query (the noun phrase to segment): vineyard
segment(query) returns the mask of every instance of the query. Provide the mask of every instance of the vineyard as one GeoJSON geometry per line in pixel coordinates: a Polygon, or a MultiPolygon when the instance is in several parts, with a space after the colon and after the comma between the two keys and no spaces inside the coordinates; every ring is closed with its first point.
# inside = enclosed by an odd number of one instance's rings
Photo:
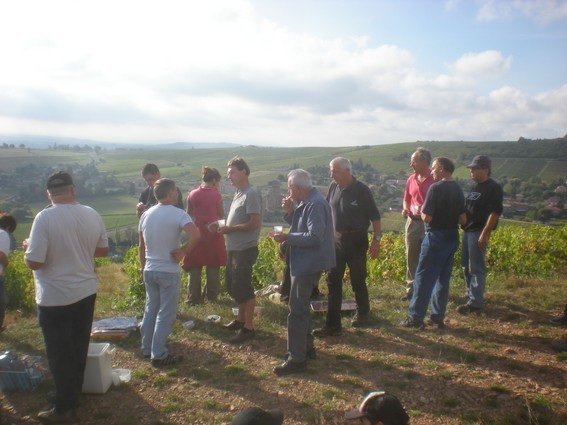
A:
{"type": "MultiPolygon", "coordinates": [[[[351,328],[348,315],[343,318],[343,336],[316,340],[317,359],[309,362],[307,372],[292,377],[276,378],[272,370],[286,350],[286,305],[269,301],[267,297],[259,296],[258,303],[264,308],[255,321],[257,337],[241,347],[227,344],[228,332],[205,321],[209,314],[219,314],[223,321],[231,319],[233,302],[224,294],[218,303],[189,307],[181,302],[169,345],[172,351],[186,357],[176,368],[160,370],[151,367],[139,352],[140,337],[136,331],[128,339],[111,341],[117,349],[112,366],[132,370],[132,382],[110,389],[106,395],[83,395],[78,413],[82,423],[97,425],[156,425],[177,424],[218,425],[226,423],[240,409],[253,405],[284,409],[286,425],[314,424],[321,425],[344,424],[343,412],[355,406],[367,391],[382,388],[399,396],[408,410],[412,425],[564,425],[567,421],[567,355],[554,353],[550,346],[552,339],[565,337],[565,329],[550,326],[547,320],[561,310],[566,298],[567,226],[557,227],[503,225],[493,235],[489,252],[490,272],[485,310],[481,315],[459,316],[454,309],[461,302],[464,284],[456,259],[445,331],[426,328],[423,332],[398,327],[406,312],[407,304],[398,301],[404,290],[403,235],[387,232],[382,239],[382,251],[379,259],[369,261],[369,287],[373,325],[363,329],[351,328]],[[196,328],[188,330],[181,325],[188,320],[193,320],[196,328]]],[[[43,342],[33,310],[33,289],[31,275],[20,253],[13,254],[8,277],[10,306],[1,345],[18,353],[43,355],[43,342]]],[[[95,318],[141,315],[144,297],[144,286],[140,284],[136,248],[132,248],[119,265],[107,259],[96,260],[99,289],[95,318]]],[[[36,424],[35,416],[45,405],[45,396],[52,388],[52,380],[47,380],[32,392],[4,392],[0,397],[5,423],[36,424]]],[[[263,288],[279,279],[283,265],[277,255],[277,247],[271,239],[262,237],[259,258],[254,272],[256,288],[263,288]]],[[[314,326],[324,324],[324,315],[313,314],[314,326]]],[[[346,284],[345,297],[353,297],[346,284]]]]}

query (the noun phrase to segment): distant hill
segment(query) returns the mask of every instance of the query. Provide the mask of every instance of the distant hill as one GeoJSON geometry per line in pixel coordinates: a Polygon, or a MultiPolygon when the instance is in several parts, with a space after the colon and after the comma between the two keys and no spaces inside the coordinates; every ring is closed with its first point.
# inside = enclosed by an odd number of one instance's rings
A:
{"type": "Polygon", "coordinates": [[[139,178],[140,170],[146,162],[154,162],[161,168],[162,174],[184,181],[199,179],[203,164],[224,170],[228,160],[236,155],[244,157],[252,169],[252,176],[256,184],[262,184],[286,174],[292,168],[328,167],[329,161],[336,156],[342,156],[371,165],[380,174],[407,176],[410,172],[410,157],[417,147],[422,146],[430,150],[433,157],[445,156],[454,160],[457,167],[455,175],[461,178],[470,178],[466,166],[476,154],[488,154],[493,160],[493,176],[497,179],[504,177],[527,179],[535,175],[545,180],[567,179],[567,138],[532,140],[522,138],[518,141],[500,142],[425,141],[384,145],[344,147],[300,147],[286,148],[213,144],[213,149],[206,144],[178,143],[151,146],[141,145],[137,148],[133,145],[118,144],[115,148],[85,139],[42,138],[51,147],[56,141],[58,146],[74,141],[70,149],[37,149],[20,138],[26,149],[19,149],[16,139],[9,139],[16,149],[1,149],[7,139],[0,136],[0,172],[31,165],[47,165],[61,168],[76,163],[81,164],[94,163],[99,170],[110,172],[123,179],[139,178]],[[75,144],[78,148],[85,145],[103,147],[97,151],[74,149],[75,144]]]}
{"type": "Polygon", "coordinates": [[[0,146],[5,143],[17,147],[23,144],[26,148],[45,149],[52,148],[56,146],[83,147],[87,145],[92,148],[97,146],[104,149],[133,149],[156,150],[190,149],[195,148],[204,149],[240,146],[238,144],[223,142],[175,142],[165,143],[157,141],[153,143],[122,143],[101,141],[89,139],[45,136],[21,135],[0,135],[0,146]]]}

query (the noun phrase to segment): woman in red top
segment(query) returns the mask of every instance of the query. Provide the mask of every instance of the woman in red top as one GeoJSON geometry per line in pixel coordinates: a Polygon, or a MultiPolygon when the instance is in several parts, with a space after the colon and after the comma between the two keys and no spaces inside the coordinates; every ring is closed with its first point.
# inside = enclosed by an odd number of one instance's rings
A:
{"type": "Polygon", "coordinates": [[[210,301],[215,303],[220,292],[220,267],[226,265],[227,258],[224,238],[222,234],[209,232],[209,224],[224,217],[224,210],[222,197],[217,188],[222,177],[217,169],[204,166],[202,170],[202,183],[200,187],[190,192],[187,198],[187,212],[191,217],[200,231],[201,237],[199,242],[188,256],[184,258],[182,265],[184,270],[189,271],[189,283],[186,302],[190,305],[195,305],[202,302],[202,294],[210,301]],[[206,267],[206,285],[203,293],[201,293],[201,275],[203,267],[206,267]]]}

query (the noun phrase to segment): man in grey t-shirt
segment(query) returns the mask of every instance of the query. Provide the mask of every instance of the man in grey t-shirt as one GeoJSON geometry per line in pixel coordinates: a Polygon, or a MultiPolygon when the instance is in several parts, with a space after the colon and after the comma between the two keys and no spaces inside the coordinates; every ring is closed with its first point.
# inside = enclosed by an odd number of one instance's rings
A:
{"type": "Polygon", "coordinates": [[[261,195],[257,188],[250,184],[249,179],[250,170],[243,158],[235,157],[228,162],[227,176],[231,183],[237,189],[227,217],[226,226],[219,228],[217,223],[213,224],[211,229],[226,235],[227,261],[225,280],[228,294],[238,302],[239,311],[236,319],[223,327],[227,329],[239,332],[228,341],[237,344],[254,337],[253,317],[255,305],[255,295],[252,280],[252,270],[258,255],[258,242],[262,219],[262,200],[261,195]]]}

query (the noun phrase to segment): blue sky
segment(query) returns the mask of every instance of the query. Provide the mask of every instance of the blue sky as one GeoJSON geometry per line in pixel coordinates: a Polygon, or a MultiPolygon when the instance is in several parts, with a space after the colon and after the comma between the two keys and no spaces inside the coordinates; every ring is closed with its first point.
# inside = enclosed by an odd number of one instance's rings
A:
{"type": "Polygon", "coordinates": [[[180,141],[290,146],[337,146],[411,142],[418,140],[464,140],[485,141],[556,137],[567,134],[567,0],[230,0],[98,1],[82,0],[21,0],[0,2],[0,134],[23,134],[84,138],[103,141],[149,143],[180,141]]]}

